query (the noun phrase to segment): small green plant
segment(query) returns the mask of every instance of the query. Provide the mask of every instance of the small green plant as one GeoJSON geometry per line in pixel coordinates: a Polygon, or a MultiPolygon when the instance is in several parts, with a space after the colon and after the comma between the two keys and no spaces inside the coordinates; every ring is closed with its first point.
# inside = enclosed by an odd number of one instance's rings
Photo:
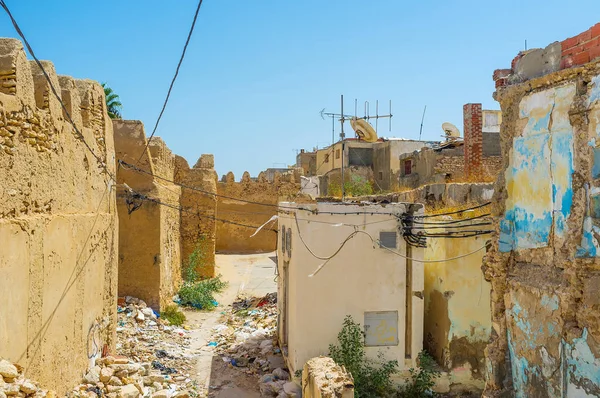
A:
{"type": "Polygon", "coordinates": [[[180,308],[176,305],[168,305],[160,314],[161,318],[168,320],[171,325],[179,326],[183,324],[186,320],[185,314],[178,309],[180,308]]]}
{"type": "MultiPolygon", "coordinates": [[[[372,195],[374,191],[373,188],[372,183],[365,178],[358,175],[351,175],[350,180],[344,183],[344,192],[346,196],[354,197],[372,195]]],[[[331,182],[328,186],[328,190],[327,192],[329,196],[337,197],[341,197],[342,193],[341,184],[337,182],[331,182]]]]}
{"type": "Polygon", "coordinates": [[[410,378],[406,378],[406,383],[400,390],[397,395],[398,398],[422,398],[435,396],[435,394],[431,391],[435,384],[435,379],[440,376],[440,372],[436,370],[436,365],[434,359],[425,351],[421,351],[418,356],[418,361],[419,369],[410,368],[410,378]]]}
{"type": "Polygon", "coordinates": [[[214,295],[223,291],[228,285],[226,281],[223,281],[221,275],[211,278],[204,278],[200,275],[199,270],[206,266],[206,256],[208,241],[202,236],[199,240],[194,251],[191,254],[184,268],[183,276],[184,282],[179,291],[180,304],[191,306],[198,309],[210,310],[214,309],[217,305],[214,295]]]}
{"type": "Polygon", "coordinates": [[[378,361],[374,361],[366,357],[364,343],[364,333],[360,325],[354,322],[352,316],[346,316],[343,323],[343,327],[338,336],[338,345],[329,345],[330,357],[338,364],[344,366],[350,373],[354,379],[355,393],[356,398],[384,397],[392,395],[395,391],[391,376],[398,371],[398,362],[394,360],[392,361],[384,361],[380,352],[378,361]]]}

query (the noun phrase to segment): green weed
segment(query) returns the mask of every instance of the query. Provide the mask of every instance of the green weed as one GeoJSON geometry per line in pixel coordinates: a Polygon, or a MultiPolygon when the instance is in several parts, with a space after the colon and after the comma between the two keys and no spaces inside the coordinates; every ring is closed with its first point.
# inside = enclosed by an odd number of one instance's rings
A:
{"type": "Polygon", "coordinates": [[[172,304],[174,305],[168,305],[160,314],[161,318],[168,320],[171,325],[179,326],[185,323],[186,319],[185,314],[179,310],[179,306],[172,304]]]}

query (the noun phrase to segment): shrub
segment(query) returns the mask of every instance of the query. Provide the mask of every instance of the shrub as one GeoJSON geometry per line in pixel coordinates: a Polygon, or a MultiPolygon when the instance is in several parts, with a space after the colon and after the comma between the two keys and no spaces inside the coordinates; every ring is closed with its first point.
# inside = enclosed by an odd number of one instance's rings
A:
{"type": "Polygon", "coordinates": [[[171,325],[179,326],[183,324],[186,320],[185,314],[178,309],[180,308],[176,305],[168,305],[160,314],[161,318],[168,320],[171,325]]]}
{"type": "Polygon", "coordinates": [[[400,390],[397,395],[397,397],[408,398],[421,398],[430,397],[435,395],[431,391],[435,384],[435,379],[440,376],[440,372],[436,370],[436,365],[434,360],[427,352],[423,351],[418,355],[418,361],[419,369],[410,368],[410,378],[406,378],[406,383],[400,390]]]}
{"type": "Polygon", "coordinates": [[[194,307],[199,309],[210,310],[217,306],[214,295],[223,291],[228,285],[226,281],[223,281],[221,275],[213,278],[202,278],[199,273],[198,270],[206,266],[206,254],[208,247],[208,240],[203,236],[201,236],[194,251],[190,255],[184,269],[183,276],[184,282],[179,291],[180,304],[194,307]]]}
{"type": "Polygon", "coordinates": [[[379,356],[379,361],[374,361],[366,358],[364,346],[364,334],[359,324],[355,323],[351,316],[346,316],[343,323],[343,327],[338,336],[338,345],[330,345],[329,349],[331,358],[338,364],[344,366],[350,373],[354,379],[355,393],[356,398],[384,397],[393,394],[394,388],[391,376],[398,371],[398,361],[383,361],[381,352],[379,356]]]}
{"type": "Polygon", "coordinates": [[[196,282],[184,282],[179,291],[179,297],[182,305],[188,305],[200,309],[211,310],[217,306],[214,295],[223,291],[227,287],[228,283],[225,281],[221,280],[221,275],[216,276],[218,277],[203,279],[196,282]]]}

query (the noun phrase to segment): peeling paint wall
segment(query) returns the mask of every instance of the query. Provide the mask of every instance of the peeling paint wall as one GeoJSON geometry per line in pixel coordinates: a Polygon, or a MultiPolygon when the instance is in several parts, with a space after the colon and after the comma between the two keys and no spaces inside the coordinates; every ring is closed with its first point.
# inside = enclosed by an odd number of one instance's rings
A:
{"type": "MultiPolygon", "coordinates": [[[[433,355],[441,366],[448,372],[450,385],[453,391],[464,390],[483,390],[486,370],[485,366],[484,349],[489,339],[491,331],[490,292],[490,283],[484,280],[481,270],[482,260],[486,250],[482,248],[490,237],[481,236],[461,239],[429,239],[424,256],[424,260],[436,260],[456,257],[482,249],[471,255],[460,259],[446,262],[425,264],[425,318],[424,341],[425,348],[433,355]]],[[[431,232],[444,232],[444,230],[436,229],[431,232]]],[[[477,229],[476,225],[466,229],[477,229]]]]}
{"type": "Polygon", "coordinates": [[[495,95],[502,109],[501,141],[504,171],[496,183],[493,208],[498,234],[484,262],[485,276],[491,283],[492,338],[486,349],[487,369],[486,396],[494,396],[504,391],[511,391],[518,397],[590,397],[600,395],[600,300],[597,295],[600,284],[598,250],[598,215],[597,208],[599,187],[598,124],[600,105],[600,64],[596,62],[531,79],[519,84],[500,86],[495,95]]]}

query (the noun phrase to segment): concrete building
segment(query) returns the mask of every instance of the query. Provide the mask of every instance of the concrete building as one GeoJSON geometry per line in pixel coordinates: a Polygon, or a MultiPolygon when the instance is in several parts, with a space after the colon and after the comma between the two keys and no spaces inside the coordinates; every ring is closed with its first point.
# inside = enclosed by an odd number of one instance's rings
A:
{"type": "Polygon", "coordinates": [[[422,215],[423,205],[395,203],[387,205],[339,203],[300,204],[281,202],[279,206],[278,272],[279,340],[291,373],[301,369],[310,358],[328,354],[328,346],[337,342],[337,336],[347,314],[366,327],[366,356],[375,359],[380,351],[387,360],[398,360],[401,369],[405,370],[415,365],[417,356],[422,349],[423,331],[423,264],[412,259],[423,259],[423,249],[408,245],[398,232],[401,227],[397,217],[403,214],[422,215]]]}
{"type": "Polygon", "coordinates": [[[302,148],[298,154],[297,153],[296,160],[296,168],[301,168],[303,171],[303,175],[308,177],[316,175],[317,153],[315,149],[313,152],[307,152],[302,148]]]}
{"type": "Polygon", "coordinates": [[[343,180],[348,181],[354,176],[358,176],[371,183],[375,191],[385,191],[397,189],[401,165],[399,158],[401,154],[410,153],[425,147],[432,147],[436,142],[401,139],[381,139],[374,143],[365,142],[354,138],[344,139],[344,153],[342,157],[342,143],[338,142],[326,148],[317,151],[317,165],[316,174],[324,177],[321,181],[321,192],[324,196],[329,194],[329,187],[331,183],[339,184],[341,179],[342,158],[345,175],[343,180]]]}

